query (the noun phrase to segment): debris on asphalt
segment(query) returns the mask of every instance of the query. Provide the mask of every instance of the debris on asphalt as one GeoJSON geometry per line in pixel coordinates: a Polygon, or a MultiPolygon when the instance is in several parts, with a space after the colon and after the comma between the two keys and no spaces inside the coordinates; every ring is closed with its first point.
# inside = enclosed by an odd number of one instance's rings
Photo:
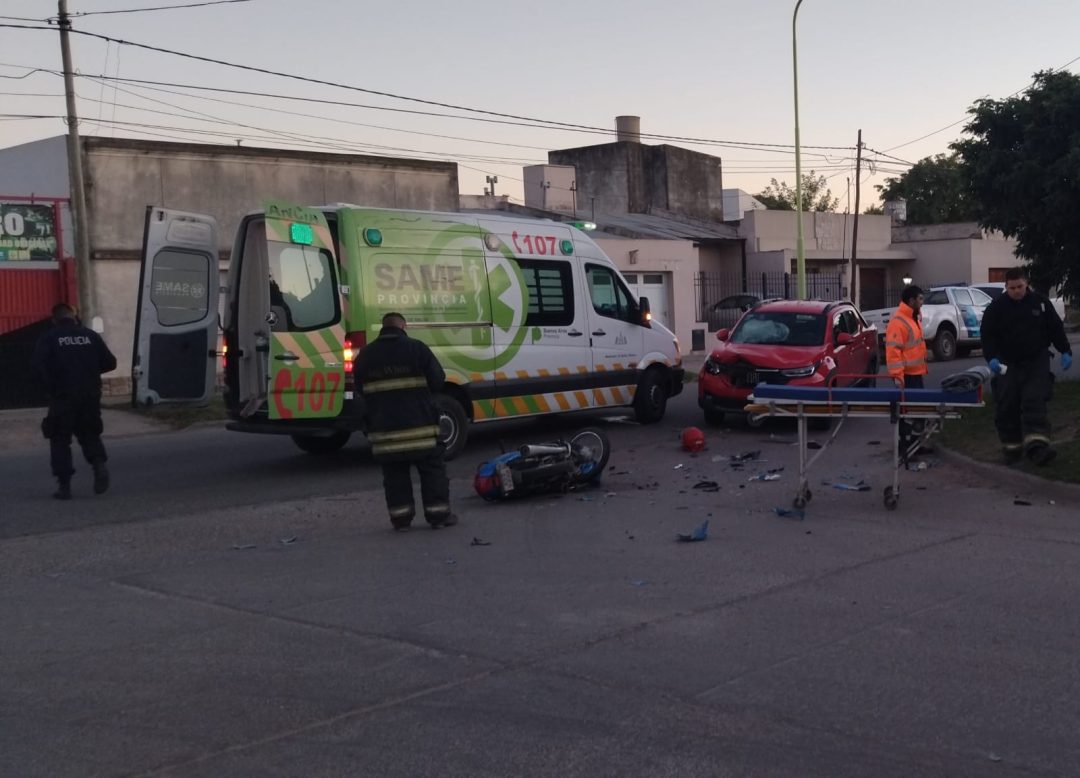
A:
{"type": "Polygon", "coordinates": [[[679,463],[673,467],[673,469],[678,470],[683,468],[686,466],[682,463],[679,463]]]}
{"type": "Polygon", "coordinates": [[[719,491],[720,487],[718,482],[710,480],[704,480],[696,483],[692,488],[711,492],[719,491]]]}
{"type": "Polygon", "coordinates": [[[761,452],[760,450],[754,450],[735,455],[730,455],[729,460],[734,463],[737,462],[742,463],[759,460],[761,452]]]}
{"type": "Polygon", "coordinates": [[[279,542],[283,545],[290,545],[296,543],[298,539],[295,535],[290,537],[284,538],[279,539],[279,542]]]}
{"type": "Polygon", "coordinates": [[[988,754],[988,759],[993,762],[998,763],[1003,761],[1002,757],[992,752],[988,754]]]}
{"type": "Polygon", "coordinates": [[[452,558],[448,558],[444,560],[444,564],[449,565],[456,565],[456,560],[452,558]]]}
{"type": "Polygon", "coordinates": [[[1014,499],[1013,504],[1016,506],[1030,506],[1033,504],[1029,501],[1020,499],[1014,499]]]}
{"type": "Polygon", "coordinates": [[[583,495],[578,498],[579,501],[592,501],[596,498],[590,495],[583,495]]]}
{"type": "Polygon", "coordinates": [[[617,493],[613,492],[609,492],[605,493],[605,498],[609,498],[618,496],[617,495],[617,493]]]}
{"type": "Polygon", "coordinates": [[[774,513],[778,516],[788,518],[796,518],[800,520],[805,520],[805,511],[801,509],[792,509],[781,507],[774,507],[774,513]]]}
{"type": "Polygon", "coordinates": [[[689,534],[678,534],[676,539],[680,542],[697,542],[706,540],[708,531],[709,521],[707,518],[689,534]]]}
{"type": "Polygon", "coordinates": [[[776,472],[766,472],[753,476],[748,479],[748,482],[763,481],[775,481],[780,479],[781,475],[776,472]]]}
{"type": "Polygon", "coordinates": [[[859,480],[856,484],[852,484],[841,482],[836,482],[822,481],[823,485],[832,487],[839,490],[862,492],[870,491],[871,487],[862,480],[859,480]]]}
{"type": "Polygon", "coordinates": [[[793,437],[780,436],[775,434],[770,434],[769,438],[761,439],[765,442],[787,445],[798,445],[798,440],[793,437]]]}
{"type": "Polygon", "coordinates": [[[915,472],[928,470],[929,466],[928,461],[922,460],[924,461],[910,462],[907,463],[907,470],[915,472]]]}
{"type": "Polygon", "coordinates": [[[807,444],[807,448],[811,450],[817,450],[822,448],[822,444],[816,441],[810,440],[807,444]]]}
{"type": "Polygon", "coordinates": [[[879,440],[869,440],[868,442],[867,440],[867,445],[873,445],[871,446],[877,445],[881,445],[881,441],[879,440]]]}
{"type": "Polygon", "coordinates": [[[470,546],[489,546],[493,544],[489,541],[485,541],[477,537],[473,537],[470,546]]]}
{"type": "Polygon", "coordinates": [[[233,550],[248,550],[257,548],[256,544],[241,544],[243,545],[237,544],[239,545],[233,545],[233,550]]]}
{"type": "Polygon", "coordinates": [[[631,585],[636,587],[640,587],[648,585],[648,581],[644,580],[635,580],[631,581],[631,585]]]}

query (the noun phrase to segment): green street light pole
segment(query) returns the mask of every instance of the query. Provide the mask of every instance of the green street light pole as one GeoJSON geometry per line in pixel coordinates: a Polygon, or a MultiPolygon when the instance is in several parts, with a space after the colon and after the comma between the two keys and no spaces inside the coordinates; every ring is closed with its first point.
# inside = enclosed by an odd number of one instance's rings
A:
{"type": "Polygon", "coordinates": [[[803,208],[801,162],[798,98],[798,79],[796,25],[798,10],[804,0],[797,0],[794,10],[792,24],[793,79],[794,89],[795,164],[796,182],[797,244],[796,246],[797,266],[797,299],[807,299],[805,257],[803,230],[803,208]]]}

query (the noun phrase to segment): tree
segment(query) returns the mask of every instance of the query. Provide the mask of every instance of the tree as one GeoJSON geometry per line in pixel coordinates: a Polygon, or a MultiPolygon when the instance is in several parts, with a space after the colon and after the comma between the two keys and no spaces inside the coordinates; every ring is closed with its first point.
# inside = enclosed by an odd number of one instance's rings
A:
{"type": "MultiPolygon", "coordinates": [[[[831,190],[827,189],[825,176],[816,176],[813,170],[802,176],[803,211],[827,212],[835,210],[839,203],[838,198],[832,197],[831,190]]],[[[769,209],[795,211],[796,199],[796,191],[785,182],[778,182],[774,177],[767,188],[754,196],[769,209]]]]}
{"type": "Polygon", "coordinates": [[[967,172],[961,160],[955,155],[939,154],[919,161],[900,177],[886,178],[885,185],[876,185],[883,201],[902,199],[907,201],[907,224],[932,224],[952,222],[975,221],[978,217],[978,211],[968,192],[967,172]]]}
{"type": "Polygon", "coordinates": [[[884,215],[884,210],[883,206],[877,205],[869,205],[863,212],[864,215],[884,215]]]}
{"type": "Polygon", "coordinates": [[[963,130],[969,137],[951,144],[969,171],[969,193],[979,207],[981,227],[998,230],[1017,241],[1016,255],[1028,261],[1033,280],[1041,289],[1053,284],[1074,298],[1080,291],[1080,182],[1080,76],[1064,71],[1044,71],[1036,73],[1032,85],[1019,96],[999,100],[981,99],[967,111],[973,117],[963,130]]]}

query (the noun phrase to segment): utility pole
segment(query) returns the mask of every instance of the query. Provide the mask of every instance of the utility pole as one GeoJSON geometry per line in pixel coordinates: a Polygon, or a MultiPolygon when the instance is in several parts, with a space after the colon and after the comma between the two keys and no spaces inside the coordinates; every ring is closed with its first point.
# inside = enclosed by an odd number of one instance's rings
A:
{"type": "Polygon", "coordinates": [[[794,105],[795,157],[797,231],[796,246],[797,299],[803,300],[807,299],[805,257],[803,226],[803,208],[800,133],[799,124],[797,50],[796,25],[798,11],[803,0],[797,0],[792,17],[792,46],[794,105]]]}
{"type": "Polygon", "coordinates": [[[90,267],[88,223],[82,149],[79,134],[69,39],[70,21],[66,0],[58,0],[58,23],[60,38],[67,113],[66,120],[68,127],[67,147],[72,199],[71,205],[74,225],[76,274],[78,286],[79,317],[88,325],[95,312],[95,298],[90,267]]]}
{"type": "Polygon", "coordinates": [[[859,219],[860,185],[862,137],[861,128],[858,132],[855,178],[855,197],[853,221],[853,230],[851,260],[851,281],[854,292],[853,299],[856,308],[860,307],[861,290],[858,282],[857,249],[857,243],[859,219]]]}

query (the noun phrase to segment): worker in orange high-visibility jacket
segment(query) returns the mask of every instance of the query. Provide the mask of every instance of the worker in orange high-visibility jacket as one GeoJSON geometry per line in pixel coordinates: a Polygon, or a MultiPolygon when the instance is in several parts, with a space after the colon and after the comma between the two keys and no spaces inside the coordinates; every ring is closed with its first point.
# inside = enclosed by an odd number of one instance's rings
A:
{"type": "MultiPolygon", "coordinates": [[[[928,371],[926,359],[927,351],[922,329],[920,312],[924,297],[922,288],[909,284],[901,293],[901,303],[888,324],[885,339],[885,354],[887,371],[894,380],[906,388],[924,388],[924,377],[928,371]]],[[[908,422],[900,420],[900,450],[904,460],[914,457],[918,451],[916,443],[916,429],[908,422]]]]}

